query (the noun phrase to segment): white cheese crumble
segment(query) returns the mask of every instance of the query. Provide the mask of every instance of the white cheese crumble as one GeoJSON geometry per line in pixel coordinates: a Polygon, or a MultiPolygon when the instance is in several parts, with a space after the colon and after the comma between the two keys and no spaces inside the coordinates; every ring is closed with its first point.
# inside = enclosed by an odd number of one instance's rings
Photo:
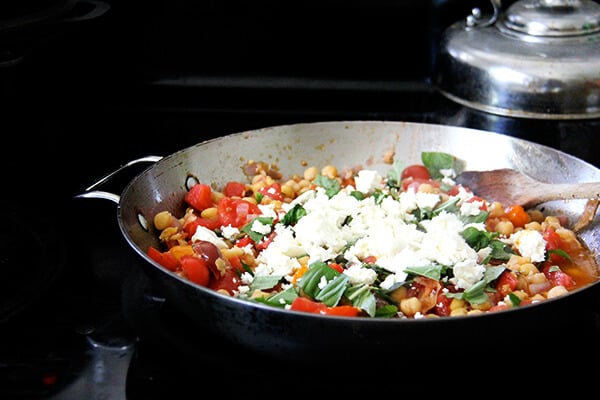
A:
{"type": "Polygon", "coordinates": [[[531,230],[519,230],[510,235],[509,242],[512,243],[523,257],[529,257],[532,262],[540,262],[545,260],[545,254],[546,242],[543,237],[543,236],[539,231],[531,230]]]}
{"type": "Polygon", "coordinates": [[[221,229],[221,235],[226,239],[231,240],[235,238],[236,236],[240,234],[240,230],[236,227],[233,227],[230,225],[226,226],[222,226],[221,229]]]}
{"type": "MultiPolygon", "coordinates": [[[[481,256],[471,248],[460,234],[465,228],[459,217],[451,213],[443,212],[429,220],[424,220],[417,226],[414,215],[409,214],[418,208],[431,210],[441,201],[438,194],[416,192],[412,189],[401,193],[397,199],[387,196],[377,205],[375,197],[370,196],[360,200],[350,194],[354,188],[347,187],[329,199],[324,189],[318,186],[315,190],[307,191],[285,207],[286,211],[300,203],[307,213],[293,226],[275,225],[276,235],[271,244],[257,256],[255,275],[282,275],[290,282],[295,271],[300,268],[298,257],[308,255],[308,264],[333,260],[342,253],[349,266],[344,272],[349,278],[351,284],[374,284],[377,272],[369,268],[362,268],[362,261],[367,257],[375,257],[377,265],[391,272],[379,286],[389,290],[394,284],[405,282],[407,275],[405,269],[410,266],[423,266],[437,263],[450,266],[457,264],[456,284],[466,289],[482,277],[484,267],[477,263],[481,256]]],[[[374,190],[381,181],[380,175],[373,171],[363,170],[355,185],[362,191],[374,190]]],[[[469,194],[463,191],[461,195],[466,198],[469,194]]],[[[478,228],[485,229],[481,224],[476,224],[478,228]]]]}
{"type": "Polygon", "coordinates": [[[192,242],[201,241],[207,241],[212,243],[219,248],[229,248],[226,242],[222,239],[216,235],[216,233],[209,229],[205,227],[199,225],[191,239],[192,242]]]}
{"type": "Polygon", "coordinates": [[[360,170],[355,178],[356,191],[357,190],[364,193],[371,193],[374,191],[383,187],[383,178],[377,171],[373,170],[360,170]]]}

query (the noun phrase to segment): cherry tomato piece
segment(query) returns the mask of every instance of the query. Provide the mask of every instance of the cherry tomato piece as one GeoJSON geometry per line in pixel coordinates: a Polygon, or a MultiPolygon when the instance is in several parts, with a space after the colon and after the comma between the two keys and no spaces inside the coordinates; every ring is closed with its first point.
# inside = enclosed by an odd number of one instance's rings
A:
{"type": "Polygon", "coordinates": [[[507,207],[504,211],[508,219],[512,222],[514,227],[524,227],[524,225],[530,222],[530,217],[522,206],[518,205],[512,205],[507,207]]]}
{"type": "Polygon", "coordinates": [[[230,181],[228,182],[227,182],[224,188],[223,193],[228,197],[244,197],[246,190],[246,188],[244,184],[240,182],[234,181],[230,181]]]}
{"type": "Polygon", "coordinates": [[[428,180],[432,178],[427,168],[424,165],[416,164],[408,166],[402,170],[401,175],[401,179],[403,180],[407,178],[411,177],[415,179],[419,179],[428,180]]]}
{"type": "Polygon", "coordinates": [[[158,263],[162,266],[171,271],[175,271],[179,266],[179,262],[175,256],[169,252],[162,252],[152,246],[149,246],[147,253],[149,257],[158,263]]]}
{"type": "Polygon", "coordinates": [[[212,191],[211,187],[209,185],[199,183],[193,186],[185,196],[184,199],[186,203],[196,210],[201,211],[205,209],[213,206],[212,191]]]}
{"type": "Polygon", "coordinates": [[[208,286],[210,279],[210,273],[209,269],[204,260],[198,257],[191,255],[186,255],[181,257],[180,262],[182,269],[189,280],[202,286],[208,286]]]}

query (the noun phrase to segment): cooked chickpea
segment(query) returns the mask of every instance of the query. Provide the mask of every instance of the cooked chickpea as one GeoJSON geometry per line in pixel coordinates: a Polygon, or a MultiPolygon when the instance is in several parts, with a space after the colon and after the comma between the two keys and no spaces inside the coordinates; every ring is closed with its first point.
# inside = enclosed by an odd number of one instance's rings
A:
{"type": "Polygon", "coordinates": [[[318,175],[318,171],[317,167],[308,167],[304,172],[303,176],[305,180],[310,181],[314,180],[317,175],[318,175]]]}
{"type": "Polygon", "coordinates": [[[547,278],[544,274],[540,272],[536,272],[531,274],[527,276],[527,282],[530,284],[537,284],[547,282],[547,278]]]}
{"type": "Polygon", "coordinates": [[[170,238],[178,233],[178,229],[175,227],[168,227],[163,230],[159,236],[160,240],[165,242],[169,240],[170,240],[170,238]]]}
{"type": "Polygon", "coordinates": [[[524,225],[524,228],[528,230],[533,230],[541,232],[542,231],[542,227],[539,221],[533,221],[524,225]]]}
{"type": "MultiPolygon", "coordinates": [[[[242,199],[248,202],[253,204],[257,204],[258,203],[255,197],[253,196],[248,196],[250,197],[245,197],[242,199]]],[[[265,197],[267,197],[266,195],[265,197]]]]}
{"type": "Polygon", "coordinates": [[[488,210],[489,214],[489,218],[498,218],[504,215],[504,208],[502,204],[498,202],[493,202],[489,205],[488,210]]]}
{"type": "Polygon", "coordinates": [[[284,196],[289,198],[293,198],[295,194],[295,191],[293,186],[287,183],[281,186],[281,191],[284,196]]]}
{"type": "Polygon", "coordinates": [[[537,267],[532,263],[522,263],[524,264],[520,264],[517,270],[522,274],[526,276],[528,276],[539,273],[539,271],[537,267]]]}
{"type": "Polygon", "coordinates": [[[311,181],[304,179],[298,182],[299,190],[300,191],[301,191],[310,187],[311,183],[311,181]]]}
{"type": "Polygon", "coordinates": [[[514,226],[512,222],[508,220],[502,220],[496,225],[495,230],[497,232],[501,235],[508,237],[509,236],[514,232],[514,226]]]}
{"type": "Polygon", "coordinates": [[[326,177],[332,179],[338,177],[338,171],[336,167],[331,165],[326,165],[328,166],[323,167],[321,171],[321,174],[326,177]]]}
{"type": "Polygon", "coordinates": [[[421,184],[420,184],[417,191],[421,193],[435,193],[436,191],[436,190],[431,184],[427,183],[423,183],[421,184]]]}
{"type": "Polygon", "coordinates": [[[452,309],[450,313],[450,316],[458,316],[467,315],[468,313],[467,309],[464,307],[459,307],[461,308],[452,309]]]}
{"type": "Polygon", "coordinates": [[[547,292],[547,297],[548,299],[558,297],[564,295],[568,293],[567,289],[564,286],[560,285],[552,288],[547,292]]]}
{"type": "Polygon", "coordinates": [[[173,220],[175,217],[168,211],[162,211],[155,215],[154,220],[154,225],[156,229],[161,231],[168,227],[172,225],[173,220]]]}
{"type": "Polygon", "coordinates": [[[466,307],[465,306],[465,301],[461,299],[459,299],[453,298],[451,302],[449,308],[452,310],[462,308],[466,307]]]}
{"type": "Polygon", "coordinates": [[[235,256],[240,257],[245,254],[244,253],[244,249],[240,247],[236,246],[232,246],[234,247],[220,249],[221,253],[224,258],[228,259],[235,256]]]}
{"type": "Polygon", "coordinates": [[[407,316],[413,316],[418,313],[422,311],[422,303],[418,298],[414,297],[411,297],[400,300],[400,311],[407,316]]]}
{"type": "Polygon", "coordinates": [[[539,223],[543,222],[544,218],[545,218],[543,213],[539,210],[535,209],[532,209],[527,211],[529,215],[532,222],[536,222],[539,223]]]}
{"type": "Polygon", "coordinates": [[[211,207],[203,210],[200,215],[201,215],[202,218],[212,219],[217,217],[218,211],[219,210],[215,207],[211,207]]]}
{"type": "Polygon", "coordinates": [[[549,216],[545,218],[543,222],[543,226],[550,227],[557,229],[561,227],[562,227],[559,219],[555,216],[549,216]]]}
{"type": "Polygon", "coordinates": [[[472,309],[467,312],[467,315],[472,315],[483,314],[484,312],[483,310],[479,309],[472,309]]]}
{"type": "Polygon", "coordinates": [[[407,291],[406,287],[402,286],[395,290],[390,293],[390,298],[394,301],[398,303],[402,302],[400,301],[404,299],[405,299],[407,295],[407,291]]]}

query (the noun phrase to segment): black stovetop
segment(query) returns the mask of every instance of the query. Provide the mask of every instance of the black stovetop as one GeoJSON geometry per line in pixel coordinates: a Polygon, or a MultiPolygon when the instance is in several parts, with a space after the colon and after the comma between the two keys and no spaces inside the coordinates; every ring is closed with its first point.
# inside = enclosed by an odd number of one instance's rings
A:
{"type": "MultiPolygon", "coordinates": [[[[455,125],[495,131],[550,145],[578,156],[600,166],[595,151],[599,121],[539,121],[517,120],[487,115],[455,105],[423,85],[416,84],[406,93],[389,94],[378,102],[364,101],[375,93],[355,93],[350,108],[338,107],[286,108],[265,104],[265,97],[245,94],[248,107],[174,107],[168,99],[182,99],[163,89],[146,89],[164,101],[159,102],[147,96],[127,108],[122,104],[100,110],[80,110],[76,116],[67,111],[60,113],[41,113],[41,120],[25,120],[14,130],[35,131],[78,142],[74,149],[48,139],[48,146],[38,146],[26,153],[23,163],[34,158],[46,164],[26,180],[18,180],[24,198],[23,207],[29,207],[33,234],[55,238],[51,249],[54,274],[50,282],[33,282],[37,291],[30,302],[6,314],[0,347],[0,387],[11,397],[26,399],[108,398],[115,399],[157,399],[184,394],[197,389],[196,370],[215,387],[227,387],[235,375],[236,383],[259,390],[289,390],[289,378],[282,370],[267,368],[265,360],[188,326],[185,318],[170,306],[143,273],[140,262],[118,231],[115,204],[96,200],[73,199],[72,195],[115,167],[138,156],[151,154],[165,155],[200,140],[204,134],[218,136],[243,130],[282,124],[331,120],[398,120],[455,125]],[[248,367],[249,361],[257,358],[260,366],[248,367]]],[[[574,329],[595,339],[600,332],[598,314],[589,314],[574,329]]],[[[304,104],[323,105],[323,96],[304,94],[304,104]]],[[[294,104],[302,102],[302,97],[296,94],[294,104]]],[[[332,102],[337,94],[330,92],[332,102]]]]}
{"type": "MultiPolygon", "coordinates": [[[[340,75],[314,76],[320,70],[311,63],[311,75],[243,73],[206,74],[173,70],[157,63],[163,52],[153,53],[152,43],[144,43],[149,68],[139,75],[140,64],[132,68],[126,48],[146,32],[140,28],[114,52],[110,51],[128,30],[121,24],[105,44],[106,27],[100,24],[99,34],[82,35],[76,55],[71,42],[42,50],[16,67],[0,65],[4,134],[12,139],[6,147],[13,155],[0,160],[5,197],[2,205],[4,226],[2,267],[5,271],[0,299],[0,397],[22,399],[148,399],[177,398],[211,388],[241,395],[240,388],[269,395],[288,393],[295,383],[288,370],[271,368],[268,361],[207,334],[193,330],[144,275],[138,259],[118,230],[115,203],[72,198],[95,180],[128,161],[147,155],[165,156],[202,140],[240,131],[292,123],[350,120],[388,120],[444,124],[488,130],[545,144],[564,151],[600,167],[600,120],[544,121],[500,117],[471,110],[451,102],[436,92],[426,74],[417,72],[429,63],[416,64],[406,77],[388,64],[383,75],[377,76],[377,67],[361,59],[360,68],[371,68],[369,77],[360,78],[359,68],[340,75]]],[[[573,330],[594,341],[600,333],[597,313],[584,316],[573,330]]],[[[365,389],[390,385],[387,362],[381,361],[386,372],[363,380],[365,389]]],[[[426,26],[419,26],[411,52],[432,44],[426,26]]],[[[326,374],[315,366],[315,383],[348,379],[340,374],[326,374]]],[[[551,355],[539,355],[523,360],[536,371],[538,363],[549,363],[551,355]]],[[[357,387],[335,385],[338,394],[353,394],[357,387]]],[[[124,176],[109,188],[117,192],[130,177],[124,176]]],[[[452,361],[442,359],[435,364],[445,372],[452,361]]],[[[183,50],[194,41],[189,38],[174,49],[183,50]]],[[[169,33],[165,26],[150,36],[169,33]]],[[[294,63],[287,51],[286,67],[294,63]]],[[[599,357],[597,345],[588,352],[599,357]]],[[[215,46],[210,48],[222,55],[227,53],[215,46]]],[[[303,389],[314,388],[303,380],[303,389]]],[[[268,66],[268,59],[256,65],[268,66]]],[[[162,45],[169,43],[167,34],[162,45]]]]}

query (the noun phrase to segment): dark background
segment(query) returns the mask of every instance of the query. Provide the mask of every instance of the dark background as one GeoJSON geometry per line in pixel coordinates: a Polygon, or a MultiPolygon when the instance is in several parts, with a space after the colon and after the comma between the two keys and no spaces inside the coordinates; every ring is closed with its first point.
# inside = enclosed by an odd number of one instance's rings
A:
{"type": "MultiPolygon", "coordinates": [[[[140,293],[148,292],[138,261],[118,230],[114,202],[73,198],[90,184],[130,160],[147,155],[165,156],[206,139],[241,131],[283,124],[337,120],[392,120],[447,124],[489,130],[542,143],[567,152],[598,166],[599,121],[539,121],[496,116],[467,109],[442,97],[431,82],[440,36],[447,26],[466,17],[475,5],[490,14],[488,1],[436,0],[312,0],[300,2],[219,0],[207,1],[159,0],[1,0],[0,5],[0,130],[4,141],[0,167],[2,231],[0,301],[0,394],[22,399],[48,398],[48,393],[64,394],[70,383],[85,378],[90,354],[89,339],[114,345],[140,340],[127,377],[128,398],[159,398],[189,389],[197,377],[187,375],[199,361],[181,366],[174,360],[169,343],[196,356],[203,350],[192,347],[196,337],[180,336],[188,329],[179,318],[155,304],[139,303],[140,293]],[[47,377],[57,377],[56,383],[42,380],[47,377]]],[[[120,398],[124,374],[115,379],[89,385],[80,398],[94,398],[92,391],[103,383],[115,387],[120,398]]],[[[107,187],[117,194],[135,173],[135,168],[107,187]]],[[[103,356],[93,349],[92,360],[103,356]]]]}

